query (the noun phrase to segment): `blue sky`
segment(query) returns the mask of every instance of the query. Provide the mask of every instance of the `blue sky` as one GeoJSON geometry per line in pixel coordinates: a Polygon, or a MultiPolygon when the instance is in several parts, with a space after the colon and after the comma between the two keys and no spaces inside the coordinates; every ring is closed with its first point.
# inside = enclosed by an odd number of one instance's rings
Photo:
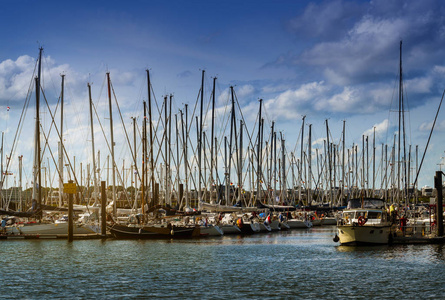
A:
{"type": "MultiPolygon", "coordinates": [[[[49,102],[55,105],[60,89],[60,73],[67,74],[67,112],[65,129],[68,146],[79,161],[88,159],[88,128],[87,81],[92,83],[93,93],[103,125],[107,126],[107,112],[106,91],[103,86],[106,72],[110,71],[114,89],[127,123],[132,115],[141,118],[142,101],[146,100],[145,69],[150,68],[154,92],[159,101],[163,95],[174,94],[174,109],[182,109],[185,102],[192,108],[198,95],[202,69],[206,69],[206,93],[210,94],[212,76],[217,76],[220,108],[226,103],[229,85],[234,86],[249,128],[253,128],[258,108],[258,99],[263,98],[267,129],[274,120],[277,130],[284,133],[288,147],[293,149],[297,143],[302,116],[306,114],[306,122],[312,124],[313,141],[326,137],[325,120],[329,120],[330,129],[335,143],[340,142],[342,123],[346,120],[346,145],[361,144],[362,134],[368,134],[372,140],[373,127],[376,127],[377,151],[379,156],[381,144],[386,143],[391,147],[396,124],[399,42],[403,39],[403,57],[404,85],[408,111],[406,115],[408,144],[419,145],[419,157],[422,153],[445,85],[445,20],[445,5],[440,1],[133,1],[43,1],[0,1],[0,35],[2,39],[0,50],[0,122],[9,148],[31,77],[39,46],[44,46],[45,88],[49,102]]],[[[444,160],[445,114],[441,111],[419,181],[420,185],[432,185],[434,173],[444,160]]],[[[30,139],[24,139],[22,150],[30,148],[30,139]]],[[[120,159],[125,159],[126,153],[122,146],[120,159]]],[[[49,113],[44,118],[49,126],[49,113]]],[[[102,153],[102,164],[107,154],[102,153]]]]}

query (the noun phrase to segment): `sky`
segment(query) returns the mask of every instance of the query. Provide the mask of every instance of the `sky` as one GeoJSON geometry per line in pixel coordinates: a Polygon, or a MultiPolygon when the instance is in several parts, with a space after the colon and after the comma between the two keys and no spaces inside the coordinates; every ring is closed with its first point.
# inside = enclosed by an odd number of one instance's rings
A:
{"type": "MultiPolygon", "coordinates": [[[[48,103],[54,112],[60,93],[60,73],[66,77],[63,133],[68,152],[78,162],[91,163],[91,141],[87,83],[91,83],[93,101],[97,109],[97,117],[94,121],[96,149],[101,151],[99,164],[104,166],[108,152],[99,122],[109,136],[109,117],[106,84],[106,72],[110,72],[111,81],[127,131],[131,133],[133,116],[142,123],[142,102],[147,100],[146,69],[150,70],[153,92],[160,106],[164,96],[173,95],[173,110],[175,114],[187,104],[191,113],[199,94],[202,70],[205,70],[205,102],[209,103],[213,77],[217,77],[216,93],[220,124],[224,124],[224,112],[228,115],[229,91],[233,85],[248,130],[254,135],[260,99],[263,99],[263,115],[267,132],[274,121],[277,132],[284,136],[288,153],[299,148],[302,120],[305,115],[305,136],[311,123],[313,148],[322,147],[322,140],[326,138],[326,122],[328,122],[331,142],[341,144],[343,121],[346,127],[345,143],[347,148],[358,144],[361,153],[362,135],[369,136],[370,148],[375,130],[376,164],[380,163],[382,143],[392,147],[395,134],[398,130],[398,97],[400,41],[404,41],[402,53],[406,133],[406,148],[412,147],[411,168],[415,171],[415,150],[418,146],[418,165],[424,152],[435,116],[445,87],[445,6],[441,0],[409,1],[382,0],[370,1],[156,1],[18,1],[0,0],[0,35],[2,39],[0,50],[0,128],[4,135],[5,155],[12,147],[17,125],[31,84],[39,47],[44,47],[43,70],[43,86],[48,103]]],[[[444,168],[445,114],[441,108],[418,180],[419,187],[433,184],[435,172],[444,168]]],[[[31,182],[34,115],[33,100],[31,100],[10,169],[17,169],[17,156],[24,155],[24,185],[31,182]]],[[[116,125],[116,159],[119,166],[130,160],[122,125],[116,125]]],[[[50,112],[41,113],[43,126],[47,131],[51,125],[50,112]]],[[[50,153],[44,156],[48,172],[54,174],[50,153]]],[[[53,128],[50,139],[53,144],[58,142],[53,128]]],[[[18,178],[8,178],[9,187],[18,178]]],[[[120,118],[114,106],[113,118],[120,118]]],[[[210,126],[207,118],[204,127],[210,126]]]]}

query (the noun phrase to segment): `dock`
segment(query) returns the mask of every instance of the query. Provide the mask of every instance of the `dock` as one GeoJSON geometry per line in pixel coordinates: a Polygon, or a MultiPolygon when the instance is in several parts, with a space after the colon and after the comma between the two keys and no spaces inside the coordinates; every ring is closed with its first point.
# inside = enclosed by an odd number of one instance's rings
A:
{"type": "MultiPolygon", "coordinates": [[[[14,240],[35,239],[66,239],[68,238],[68,234],[30,234],[26,235],[0,235],[0,240],[14,240]]],[[[103,236],[100,234],[75,234],[72,239],[79,240],[100,239],[104,239],[109,237],[109,235],[103,236]]]]}

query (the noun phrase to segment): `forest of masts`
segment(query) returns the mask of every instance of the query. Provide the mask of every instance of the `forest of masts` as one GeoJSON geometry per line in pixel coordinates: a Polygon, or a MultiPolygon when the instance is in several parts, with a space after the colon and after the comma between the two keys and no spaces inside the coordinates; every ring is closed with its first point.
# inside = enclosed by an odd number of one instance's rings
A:
{"type": "MultiPolygon", "coordinates": [[[[395,134],[391,145],[382,144],[376,145],[375,127],[373,136],[362,136],[361,144],[354,143],[346,148],[345,131],[346,121],[343,121],[343,129],[336,143],[330,130],[328,120],[325,121],[325,136],[321,147],[312,149],[312,124],[307,124],[306,117],[302,117],[296,143],[289,152],[283,132],[278,132],[275,123],[265,124],[263,100],[258,101],[258,113],[254,124],[250,129],[246,123],[234,87],[230,87],[229,99],[224,107],[216,107],[215,85],[218,78],[214,77],[209,99],[205,99],[205,71],[202,71],[202,81],[196,102],[192,108],[185,104],[179,111],[172,112],[174,95],[165,95],[160,102],[155,98],[150,79],[150,71],[146,70],[148,100],[143,102],[143,113],[142,124],[137,124],[137,117],[132,117],[132,127],[126,129],[110,77],[110,73],[105,74],[109,109],[109,132],[105,132],[91,97],[91,85],[88,83],[89,107],[89,117],[91,133],[91,159],[85,167],[76,168],[75,157],[69,156],[62,142],[58,142],[58,158],[54,157],[48,143],[48,136],[52,132],[57,134],[59,141],[63,141],[64,74],[62,78],[61,93],[57,104],[60,108],[60,126],[56,120],[56,116],[45,102],[53,121],[46,133],[39,122],[39,98],[47,99],[36,76],[34,88],[36,97],[36,143],[41,156],[35,155],[34,163],[32,199],[39,199],[39,203],[62,206],[66,204],[61,192],[56,200],[51,196],[51,190],[58,190],[51,183],[48,190],[47,178],[52,176],[46,172],[43,180],[40,166],[46,155],[49,169],[51,159],[59,182],[59,189],[63,190],[63,182],[73,180],[78,186],[80,204],[92,204],[99,200],[99,187],[105,168],[109,200],[113,199],[114,208],[123,207],[135,208],[168,205],[182,209],[186,207],[198,207],[200,201],[225,205],[257,206],[260,202],[271,205],[306,205],[325,204],[333,207],[344,205],[347,198],[366,197],[385,198],[388,202],[404,202],[417,197],[416,175],[418,171],[418,146],[413,149],[405,143],[402,83],[399,88],[399,131],[395,134]],[[118,111],[129,153],[129,160],[115,161],[115,144],[113,132],[113,108],[118,111]],[[95,149],[94,127],[99,125],[107,142],[107,158],[101,169],[100,152],[95,149]],[[41,186],[46,186],[46,196],[42,195],[41,186]],[[68,178],[64,178],[64,167],[68,168],[68,178]]],[[[3,141],[2,137],[2,188],[11,167],[11,159],[3,160],[3,141]]],[[[19,155],[19,192],[22,186],[22,163],[19,155]]],[[[2,196],[2,207],[9,207],[8,197],[2,196]]],[[[14,145],[9,156],[14,157],[14,145]]]]}

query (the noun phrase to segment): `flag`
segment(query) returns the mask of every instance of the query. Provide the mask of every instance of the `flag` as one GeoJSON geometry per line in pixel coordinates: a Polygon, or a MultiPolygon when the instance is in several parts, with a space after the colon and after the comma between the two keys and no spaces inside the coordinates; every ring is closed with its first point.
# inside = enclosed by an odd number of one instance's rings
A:
{"type": "Polygon", "coordinates": [[[10,109],[9,105],[7,108],[7,111],[11,110],[10,109]]]}

